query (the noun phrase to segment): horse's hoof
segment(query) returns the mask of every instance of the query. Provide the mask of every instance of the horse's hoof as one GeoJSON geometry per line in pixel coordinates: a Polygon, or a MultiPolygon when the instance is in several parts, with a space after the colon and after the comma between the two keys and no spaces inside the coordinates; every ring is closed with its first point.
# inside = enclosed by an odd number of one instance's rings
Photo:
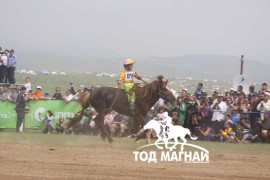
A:
{"type": "Polygon", "coordinates": [[[113,140],[113,139],[110,139],[108,140],[111,145],[114,141],[113,140]]]}

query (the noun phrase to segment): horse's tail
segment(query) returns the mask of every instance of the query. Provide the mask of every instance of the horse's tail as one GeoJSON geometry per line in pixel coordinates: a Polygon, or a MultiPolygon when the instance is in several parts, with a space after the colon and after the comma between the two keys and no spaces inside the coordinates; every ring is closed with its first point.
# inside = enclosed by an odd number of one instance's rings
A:
{"type": "Polygon", "coordinates": [[[89,92],[85,92],[81,94],[78,100],[78,101],[81,105],[82,106],[82,110],[76,113],[74,117],[68,119],[71,120],[67,123],[66,128],[67,130],[71,127],[78,123],[82,118],[84,113],[84,110],[88,108],[90,104],[90,94],[89,92]]]}
{"type": "Polygon", "coordinates": [[[190,136],[191,140],[197,140],[198,137],[193,137],[192,138],[191,133],[189,129],[187,129],[187,134],[190,136]]]}

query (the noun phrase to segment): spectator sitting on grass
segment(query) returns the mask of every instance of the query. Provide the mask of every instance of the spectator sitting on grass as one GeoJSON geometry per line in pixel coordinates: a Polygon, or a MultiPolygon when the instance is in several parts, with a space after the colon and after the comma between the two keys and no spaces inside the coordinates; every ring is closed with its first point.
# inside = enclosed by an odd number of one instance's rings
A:
{"type": "Polygon", "coordinates": [[[53,96],[52,99],[55,100],[63,100],[63,96],[62,95],[59,87],[56,87],[55,90],[56,91],[53,96]]]}
{"type": "Polygon", "coordinates": [[[42,87],[41,86],[37,86],[36,90],[33,94],[35,100],[37,100],[41,98],[42,96],[42,87]]]}
{"type": "Polygon", "coordinates": [[[45,121],[45,128],[41,131],[44,133],[50,134],[51,130],[53,130],[53,114],[51,110],[49,110],[46,112],[46,116],[42,119],[40,115],[42,113],[39,113],[39,118],[41,121],[45,121]]]}
{"type": "Polygon", "coordinates": [[[64,118],[62,117],[60,118],[59,119],[59,120],[56,124],[56,129],[54,129],[58,132],[56,133],[64,133],[65,127],[64,118]]]}
{"type": "Polygon", "coordinates": [[[96,125],[95,123],[95,119],[97,115],[97,114],[96,110],[93,109],[91,113],[90,128],[90,133],[94,135],[95,136],[97,136],[99,133],[99,129],[96,125]]]}
{"type": "Polygon", "coordinates": [[[196,129],[199,133],[199,139],[201,140],[208,141],[210,140],[214,140],[215,137],[215,133],[212,127],[210,126],[205,125],[207,124],[203,124],[201,128],[196,128],[196,129]]]}
{"type": "Polygon", "coordinates": [[[63,98],[64,102],[67,103],[71,101],[72,99],[73,101],[73,96],[70,89],[67,89],[66,94],[63,98]]]}
{"type": "Polygon", "coordinates": [[[126,116],[125,116],[121,114],[116,114],[114,117],[110,127],[111,132],[113,136],[116,136],[118,131],[120,131],[120,137],[124,137],[124,133],[125,129],[127,129],[126,123],[127,125],[127,120],[126,116]]]}
{"type": "Polygon", "coordinates": [[[231,142],[234,138],[233,129],[231,127],[231,123],[227,123],[225,126],[225,130],[220,129],[221,137],[221,141],[231,142]]]}
{"type": "Polygon", "coordinates": [[[239,124],[241,124],[240,121],[237,121],[235,124],[235,130],[236,134],[234,135],[236,142],[242,143],[244,142],[248,142],[252,141],[252,138],[253,136],[250,130],[249,129],[245,129],[239,124]]]}

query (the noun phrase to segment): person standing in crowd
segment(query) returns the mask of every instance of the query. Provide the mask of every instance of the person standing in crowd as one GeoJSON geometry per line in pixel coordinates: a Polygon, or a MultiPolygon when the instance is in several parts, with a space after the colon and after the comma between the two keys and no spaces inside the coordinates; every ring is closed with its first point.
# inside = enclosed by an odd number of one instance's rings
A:
{"type": "Polygon", "coordinates": [[[15,84],[15,79],[14,75],[16,67],[17,61],[17,57],[14,53],[14,51],[12,48],[10,51],[10,54],[7,58],[7,77],[10,84],[15,84]]]}
{"type": "Polygon", "coordinates": [[[195,93],[197,98],[202,98],[203,96],[204,91],[203,86],[203,85],[204,84],[200,83],[199,82],[198,87],[195,93]]]}
{"type": "Polygon", "coordinates": [[[260,94],[264,94],[267,90],[267,84],[265,83],[263,83],[261,89],[258,93],[260,94]]]}
{"type": "Polygon", "coordinates": [[[72,94],[70,89],[67,89],[66,94],[63,98],[64,102],[67,103],[71,101],[71,99],[72,101],[74,97],[73,94],[72,94]]]}
{"type": "Polygon", "coordinates": [[[132,90],[132,89],[134,85],[133,81],[133,77],[134,77],[139,80],[141,79],[140,75],[139,75],[135,72],[131,69],[133,69],[133,65],[135,62],[134,60],[130,59],[126,59],[123,64],[124,68],[125,69],[121,71],[119,75],[118,86],[118,88],[121,88],[123,84],[123,87],[126,93],[128,99],[129,105],[130,110],[131,114],[135,114],[134,110],[135,94],[132,90]]]}
{"type": "Polygon", "coordinates": [[[184,123],[186,120],[186,109],[187,105],[186,104],[183,100],[181,96],[178,96],[177,99],[177,106],[173,106],[171,110],[171,112],[176,112],[178,113],[178,117],[179,121],[182,121],[177,123],[181,124],[185,124],[184,123]]]}
{"type": "MultiPolygon", "coordinates": [[[[270,94],[269,92],[265,92],[263,96],[263,101],[260,102],[257,106],[257,110],[261,112],[261,120],[263,121],[265,118],[267,122],[268,121],[270,120],[269,116],[270,110],[270,99],[269,101],[270,94]]],[[[270,123],[269,121],[269,125],[270,127],[270,123]]]]}
{"type": "Polygon", "coordinates": [[[59,87],[56,87],[55,90],[56,91],[52,98],[54,100],[63,100],[63,96],[62,95],[59,87]]]}
{"type": "Polygon", "coordinates": [[[237,88],[238,94],[244,93],[245,94],[243,90],[243,86],[241,85],[240,84],[237,88]]]}
{"type": "Polygon", "coordinates": [[[27,93],[31,90],[31,86],[30,79],[28,76],[26,79],[26,83],[23,85],[26,87],[26,91],[27,93]]]}
{"type": "Polygon", "coordinates": [[[19,129],[25,117],[25,110],[24,112],[26,104],[25,101],[24,96],[26,92],[26,88],[25,87],[21,87],[20,90],[20,92],[17,97],[16,103],[16,107],[15,107],[17,115],[16,132],[19,132],[19,129]]]}
{"type": "Polygon", "coordinates": [[[216,103],[211,105],[211,108],[213,112],[212,119],[212,127],[216,133],[219,133],[220,125],[220,121],[224,120],[224,114],[227,110],[227,106],[225,102],[223,102],[223,96],[224,95],[220,94],[219,93],[218,98],[216,103]]]}
{"type": "Polygon", "coordinates": [[[181,97],[184,102],[186,102],[186,99],[188,99],[188,90],[187,89],[183,89],[181,92],[181,97]]]}
{"type": "Polygon", "coordinates": [[[250,101],[253,96],[257,95],[256,91],[255,93],[255,88],[252,84],[252,86],[249,86],[249,92],[247,96],[249,100],[250,101]]]}
{"type": "Polygon", "coordinates": [[[7,83],[7,58],[9,54],[9,50],[5,50],[4,54],[1,54],[0,57],[0,83],[7,83]]]}

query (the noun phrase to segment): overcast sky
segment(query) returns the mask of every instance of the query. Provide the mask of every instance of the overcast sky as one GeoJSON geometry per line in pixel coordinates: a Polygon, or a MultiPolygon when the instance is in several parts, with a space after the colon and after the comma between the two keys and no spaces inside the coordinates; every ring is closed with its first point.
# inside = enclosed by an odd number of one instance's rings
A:
{"type": "Polygon", "coordinates": [[[188,55],[228,55],[239,56],[243,53],[246,58],[267,62],[270,57],[270,1],[266,0],[106,0],[4,0],[0,0],[0,15],[2,21],[0,27],[0,45],[4,48],[14,48],[16,52],[30,51],[44,51],[47,53],[53,52],[57,49],[74,49],[74,52],[80,53],[80,49],[95,49],[115,56],[138,57],[146,57],[150,56],[165,57],[172,57],[188,55]]]}

